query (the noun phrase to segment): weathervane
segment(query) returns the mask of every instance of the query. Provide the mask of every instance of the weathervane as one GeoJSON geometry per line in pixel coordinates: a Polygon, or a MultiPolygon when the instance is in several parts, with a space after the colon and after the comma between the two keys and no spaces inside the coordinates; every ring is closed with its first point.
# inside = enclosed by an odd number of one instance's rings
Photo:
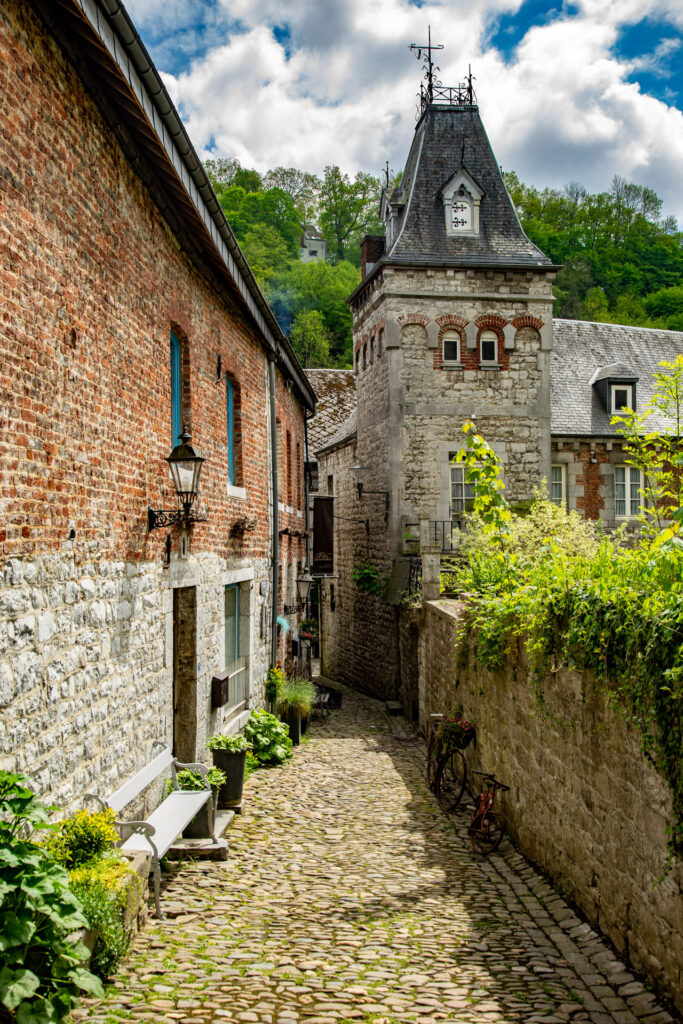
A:
{"type": "MultiPolygon", "coordinates": [[[[431,44],[431,26],[428,26],[428,44],[410,44],[409,49],[414,52],[418,60],[422,59],[424,54],[425,59],[424,68],[425,73],[424,77],[427,82],[427,102],[431,103],[433,99],[434,86],[441,86],[442,83],[435,77],[434,73],[440,71],[439,67],[435,66],[432,60],[432,51],[442,50],[445,47],[441,44],[431,44]]],[[[421,82],[421,96],[424,87],[421,82]]]]}

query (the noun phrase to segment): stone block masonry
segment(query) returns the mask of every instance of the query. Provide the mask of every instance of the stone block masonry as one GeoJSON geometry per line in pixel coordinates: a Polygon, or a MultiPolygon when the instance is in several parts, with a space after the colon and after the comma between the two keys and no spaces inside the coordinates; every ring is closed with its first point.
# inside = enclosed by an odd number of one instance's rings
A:
{"type": "MultiPolygon", "coordinates": [[[[242,299],[173,225],[170,195],[160,202],[144,157],[133,165],[112,131],[108,102],[78,74],[71,47],[62,50],[30,5],[11,0],[0,9],[0,489],[0,766],[30,774],[42,794],[63,805],[78,805],[87,790],[109,793],[149,759],[154,739],[179,746],[192,758],[207,759],[206,738],[224,726],[224,712],[211,708],[210,678],[225,668],[231,643],[247,661],[247,699],[258,705],[270,656],[273,524],[267,354],[263,334],[242,299]],[[171,331],[179,345],[178,407],[204,462],[197,504],[208,519],[192,528],[185,558],[179,529],[147,531],[147,508],[176,509],[166,458],[172,446],[171,331]],[[238,587],[237,615],[227,639],[225,586],[238,587]],[[233,388],[233,461],[230,465],[228,380],[233,388]],[[185,601],[174,600],[174,591],[187,591],[185,601]],[[174,604],[184,621],[174,623],[174,604]]],[[[302,472],[303,416],[301,403],[278,363],[276,374],[276,413],[288,440],[289,459],[281,471],[288,502],[279,510],[277,528],[290,531],[281,549],[281,578],[291,580],[304,559],[302,472]]],[[[292,595],[285,585],[280,589],[280,611],[292,595]]]]}
{"type": "Polygon", "coordinates": [[[662,986],[683,1010],[683,865],[679,859],[667,873],[666,827],[671,818],[671,795],[665,780],[641,752],[639,734],[611,708],[591,677],[563,669],[543,680],[544,707],[537,706],[533,681],[524,663],[506,663],[499,672],[487,671],[470,658],[457,661],[455,636],[460,606],[457,602],[441,600],[427,603],[419,641],[420,720],[424,730],[431,713],[446,712],[458,703],[476,724],[477,739],[467,752],[468,766],[489,770],[512,788],[504,798],[505,826],[524,854],[538,864],[632,964],[662,986]]]}

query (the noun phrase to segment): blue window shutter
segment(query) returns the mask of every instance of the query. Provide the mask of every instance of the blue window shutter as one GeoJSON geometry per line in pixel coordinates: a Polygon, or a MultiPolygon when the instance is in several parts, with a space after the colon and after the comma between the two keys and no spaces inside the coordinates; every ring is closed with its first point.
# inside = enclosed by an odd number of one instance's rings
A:
{"type": "Polygon", "coordinates": [[[180,342],[173,332],[171,332],[170,341],[171,383],[171,446],[174,447],[180,443],[179,439],[182,427],[181,418],[182,399],[181,392],[181,371],[180,342]]]}
{"type": "Polygon", "coordinates": [[[228,477],[229,483],[234,485],[236,482],[234,449],[234,390],[232,382],[226,376],[226,401],[227,423],[228,461],[228,477]]]}

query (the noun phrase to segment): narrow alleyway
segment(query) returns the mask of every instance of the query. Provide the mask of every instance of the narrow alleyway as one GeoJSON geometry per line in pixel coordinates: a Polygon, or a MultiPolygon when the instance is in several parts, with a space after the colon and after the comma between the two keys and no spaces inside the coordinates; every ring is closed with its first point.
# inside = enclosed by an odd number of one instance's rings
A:
{"type": "Polygon", "coordinates": [[[175,920],[166,925],[150,920],[104,1002],[87,1004],[73,1016],[89,1022],[150,1021],[201,1024],[235,1021],[269,1024],[340,1024],[344,1022],[518,1022],[589,1021],[593,1024],[664,1024],[672,1019],[614,955],[505,840],[498,853],[483,861],[469,852],[464,814],[452,821],[442,814],[423,782],[423,748],[394,736],[380,703],[346,692],[343,709],[315,727],[285,769],[260,772],[249,780],[244,812],[229,831],[229,862],[187,864],[167,882],[162,902],[175,920]]]}

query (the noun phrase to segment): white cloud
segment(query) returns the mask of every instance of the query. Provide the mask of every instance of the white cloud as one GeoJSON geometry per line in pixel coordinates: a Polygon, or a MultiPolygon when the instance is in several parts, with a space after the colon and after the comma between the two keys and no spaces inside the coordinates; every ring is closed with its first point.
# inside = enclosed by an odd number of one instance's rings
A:
{"type": "MultiPolygon", "coordinates": [[[[444,84],[457,84],[471,61],[482,115],[499,162],[533,184],[558,186],[577,179],[593,190],[607,188],[615,172],[654,188],[664,197],[664,210],[683,220],[680,169],[683,164],[683,114],[626,80],[635,70],[661,70],[680,40],[665,41],[651,56],[629,61],[614,55],[620,29],[650,16],[683,25],[680,0],[580,0],[568,13],[560,9],[551,20],[528,30],[508,64],[489,43],[491,23],[502,13],[517,14],[522,0],[441,0],[418,8],[400,0],[293,0],[285,6],[282,0],[222,0],[211,16],[225,29],[216,33],[217,43],[183,73],[165,78],[199,152],[238,157],[243,163],[263,170],[282,163],[316,171],[333,162],[350,172],[360,169],[378,174],[386,159],[396,170],[403,165],[411,141],[420,69],[406,47],[425,40],[427,23],[432,25],[432,38],[447,45],[437,59],[444,84]],[[289,57],[272,32],[274,25],[290,29],[289,57]]],[[[186,8],[176,0],[165,0],[163,9],[187,32],[186,8]]],[[[160,0],[135,0],[134,8],[161,8],[160,0]]]]}

